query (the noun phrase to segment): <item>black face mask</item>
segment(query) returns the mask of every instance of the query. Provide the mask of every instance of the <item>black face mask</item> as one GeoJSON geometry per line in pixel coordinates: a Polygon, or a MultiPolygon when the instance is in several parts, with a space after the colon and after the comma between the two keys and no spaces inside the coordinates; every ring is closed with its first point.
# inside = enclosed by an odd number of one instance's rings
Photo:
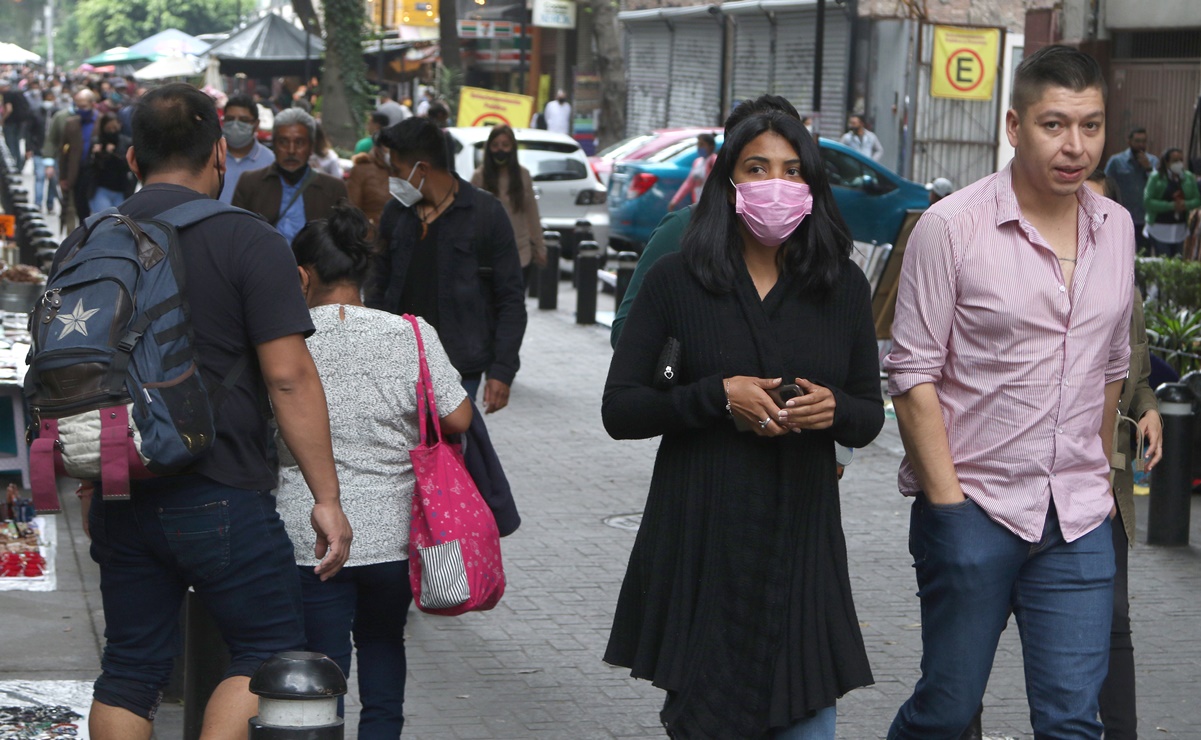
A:
{"type": "Polygon", "coordinates": [[[491,155],[493,162],[499,167],[503,167],[507,165],[512,154],[501,152],[493,152],[491,155]]]}

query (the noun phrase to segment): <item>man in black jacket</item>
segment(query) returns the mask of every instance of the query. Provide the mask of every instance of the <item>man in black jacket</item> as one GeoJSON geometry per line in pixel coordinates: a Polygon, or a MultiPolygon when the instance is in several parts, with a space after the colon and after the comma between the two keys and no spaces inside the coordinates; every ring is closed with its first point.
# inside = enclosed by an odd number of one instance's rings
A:
{"type": "Polygon", "coordinates": [[[378,142],[389,151],[390,188],[393,198],[381,216],[380,239],[385,246],[376,258],[373,281],[366,287],[366,305],[399,314],[408,313],[423,317],[436,328],[452,363],[463,376],[463,384],[474,400],[484,375],[484,407],[488,414],[505,407],[519,363],[519,351],[527,321],[520,261],[509,217],[498,200],[451,173],[445,134],[428,118],[413,117],[380,132],[378,142]]]}

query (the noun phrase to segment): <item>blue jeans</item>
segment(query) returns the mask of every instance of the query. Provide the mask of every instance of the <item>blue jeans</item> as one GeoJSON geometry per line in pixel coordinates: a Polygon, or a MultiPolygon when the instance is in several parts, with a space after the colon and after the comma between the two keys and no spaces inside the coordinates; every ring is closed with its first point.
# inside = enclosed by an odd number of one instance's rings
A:
{"type": "Polygon", "coordinates": [[[97,187],[95,192],[89,200],[89,206],[91,213],[97,213],[108,208],[119,206],[125,199],[125,195],[121,192],[101,187],[97,187]]]}
{"type": "Polygon", "coordinates": [[[888,733],[888,739],[955,740],[971,722],[982,700],[998,642],[1011,609],[1016,617],[1023,650],[1028,699],[1035,738],[1066,740],[1101,737],[1102,726],[1097,718],[1099,693],[1107,672],[1115,566],[1110,521],[1071,543],[1064,541],[1054,506],[1050,508],[1040,543],[1029,544],[992,520],[970,499],[958,504],[934,505],[918,495],[911,508],[910,551],[914,558],[921,605],[923,649],[922,674],[910,699],[900,709],[888,733]]]}
{"type": "MultiPolygon", "coordinates": [[[[411,601],[408,560],[347,567],[325,582],[320,581],[309,565],[299,568],[303,596],[307,649],[327,654],[349,678],[352,634],[358,661],[358,682],[362,706],[357,735],[363,740],[397,740],[404,724],[403,707],[407,665],[404,640],[404,630],[411,601]]],[[[343,711],[343,702],[339,700],[339,716],[343,711]]]]}
{"type": "Polygon", "coordinates": [[[483,375],[478,375],[470,379],[466,378],[463,379],[461,384],[473,403],[476,402],[483,379],[483,375]]]}
{"type": "Polygon", "coordinates": [[[98,488],[90,509],[91,558],[99,565],[106,641],[94,694],[96,701],[152,719],[181,646],[178,614],[189,585],[212,615],[230,651],[232,661],[224,676],[251,676],[263,661],[276,653],[304,648],[304,634],[300,586],[292,547],[270,493],[231,488],[199,476],[178,476],[135,482],[130,500],[103,502],[98,488]]]}
{"type": "Polygon", "coordinates": [[[835,705],[818,710],[815,716],[801,720],[784,729],[775,731],[772,735],[772,740],[833,740],[835,736],[837,712],[835,705]]]}
{"type": "Polygon", "coordinates": [[[47,167],[56,168],[53,158],[46,158],[36,157],[34,161],[35,187],[35,205],[41,207],[43,203],[43,195],[45,195],[45,207],[48,211],[53,209],[54,203],[58,200],[57,171],[48,178],[45,171],[47,167]]]}

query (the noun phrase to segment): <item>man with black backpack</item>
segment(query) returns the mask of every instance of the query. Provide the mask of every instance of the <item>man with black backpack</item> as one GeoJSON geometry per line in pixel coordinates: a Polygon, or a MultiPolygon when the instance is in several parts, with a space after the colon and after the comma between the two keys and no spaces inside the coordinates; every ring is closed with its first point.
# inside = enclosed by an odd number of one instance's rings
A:
{"type": "MultiPolygon", "coordinates": [[[[87,515],[92,542],[91,555],[100,567],[106,642],[89,720],[90,736],[99,740],[134,740],[151,737],[153,719],[177,654],[180,605],[189,586],[215,617],[233,660],[208,704],[203,731],[204,738],[246,738],[247,720],[256,713],[257,699],[248,691],[249,677],[273,653],[304,648],[300,585],[292,549],[270,494],[277,481],[267,402],[316,499],[311,518],[317,537],[318,575],[331,578],[347,559],[352,532],[341,509],[324,392],[304,340],[313,330],[290,249],[280,234],[255,215],[210,201],[221,192],[227,149],[213,100],[192,86],[174,83],[145,94],[132,115],[133,143],[126,159],[145,187],[118,208],[147,234],[178,234],[178,244],[138,244],[135,254],[144,267],[154,261],[181,260],[180,291],[187,314],[175,330],[139,330],[100,321],[114,309],[93,299],[104,294],[55,278],[88,258],[88,249],[114,248],[120,229],[140,233],[113,216],[78,230],[61,246],[39,315],[51,329],[39,333],[49,347],[113,331],[117,353],[132,351],[131,378],[142,346],[192,339],[196,372],[205,380],[213,408],[215,434],[210,447],[180,474],[136,480],[131,471],[112,473],[117,456],[106,459],[104,431],[100,431],[101,479],[87,515]],[[111,495],[127,485],[128,498],[111,495]]],[[[171,383],[190,383],[191,369],[168,383],[127,384],[132,418],[174,401],[171,383]]],[[[36,392],[53,399],[53,384],[38,386],[40,348],[36,340],[31,368],[36,392]]],[[[62,418],[39,423],[39,433],[64,433],[62,418]]],[[[102,415],[124,415],[125,405],[102,408],[102,415]]],[[[148,431],[138,426],[141,434],[141,453],[148,449],[148,431]]],[[[185,402],[193,407],[203,396],[195,391],[185,402]]],[[[56,454],[67,458],[71,446],[63,445],[56,454]]]]}

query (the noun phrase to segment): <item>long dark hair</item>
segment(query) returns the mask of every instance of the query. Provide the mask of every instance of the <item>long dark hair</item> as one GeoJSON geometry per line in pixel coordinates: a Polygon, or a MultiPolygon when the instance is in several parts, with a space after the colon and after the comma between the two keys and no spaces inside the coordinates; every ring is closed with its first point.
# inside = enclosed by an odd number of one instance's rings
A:
{"type": "MultiPolygon", "coordinates": [[[[1176,153],[1183,153],[1182,149],[1175,147],[1170,147],[1163,152],[1160,158],[1158,169],[1161,176],[1166,179],[1170,179],[1173,177],[1169,165],[1171,156],[1176,153]]],[[[1187,162],[1186,164],[1186,173],[1187,171],[1187,162]]]]}
{"type": "Polygon", "coordinates": [[[372,227],[364,213],[343,198],[333,206],[328,217],[308,222],[295,237],[292,246],[296,263],[301,266],[311,266],[323,284],[328,286],[348,282],[361,287],[366,279],[372,256],[372,227]]]}
{"type": "Polygon", "coordinates": [[[520,166],[518,162],[516,138],[512,129],[508,125],[500,124],[493,127],[485,144],[483,164],[483,179],[484,189],[499,197],[499,176],[502,169],[494,162],[491,152],[491,143],[501,135],[507,135],[512,142],[514,147],[510,157],[504,168],[509,177],[508,192],[509,199],[515,213],[521,213],[524,209],[524,185],[520,166]]]}
{"type": "Polygon", "coordinates": [[[734,188],[731,181],[743,149],[763,133],[773,132],[787,140],[799,155],[801,174],[813,197],[812,212],[780,247],[781,270],[794,276],[802,291],[826,292],[837,283],[843,261],[849,256],[852,246],[850,232],[838,210],[824,170],[820,150],[799,120],[776,109],[750,115],[728,132],[681,243],[681,252],[688,267],[708,290],[722,294],[733,290],[743,246],[734,205],[734,188]]]}

